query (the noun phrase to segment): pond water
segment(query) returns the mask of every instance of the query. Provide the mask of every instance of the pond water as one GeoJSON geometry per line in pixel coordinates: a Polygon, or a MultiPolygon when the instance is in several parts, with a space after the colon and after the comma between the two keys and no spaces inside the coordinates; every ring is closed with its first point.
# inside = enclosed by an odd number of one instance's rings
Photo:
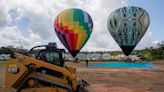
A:
{"type": "Polygon", "coordinates": [[[89,64],[90,67],[110,67],[123,68],[160,68],[157,66],[152,64],[152,63],[144,61],[145,62],[117,62],[113,61],[115,62],[109,62],[94,64],[89,64]]]}

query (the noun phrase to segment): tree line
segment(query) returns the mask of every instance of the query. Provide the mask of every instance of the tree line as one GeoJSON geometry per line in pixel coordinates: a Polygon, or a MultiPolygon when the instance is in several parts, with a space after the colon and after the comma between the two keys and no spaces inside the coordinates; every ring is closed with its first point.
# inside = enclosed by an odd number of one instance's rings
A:
{"type": "MultiPolygon", "coordinates": [[[[135,50],[130,54],[132,55],[136,55],[146,60],[164,60],[164,41],[161,41],[163,42],[157,44],[157,46],[153,47],[147,47],[149,48],[145,47],[147,48],[140,50],[135,50]]],[[[28,53],[28,50],[23,48],[23,46],[17,47],[12,46],[14,45],[10,45],[5,47],[4,47],[0,47],[0,52],[3,52],[4,50],[4,48],[7,48],[13,51],[22,52],[26,53],[27,51],[28,53]]],[[[111,56],[116,55],[123,54],[123,52],[121,51],[96,51],[94,52],[89,52],[92,53],[110,53],[111,56]]],[[[89,53],[86,51],[82,52],[80,53],[89,53]]]]}

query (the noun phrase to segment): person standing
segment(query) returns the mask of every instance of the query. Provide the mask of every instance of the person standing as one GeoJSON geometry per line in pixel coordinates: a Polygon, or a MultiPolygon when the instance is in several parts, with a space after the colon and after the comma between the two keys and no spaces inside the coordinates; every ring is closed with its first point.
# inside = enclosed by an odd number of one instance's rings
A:
{"type": "Polygon", "coordinates": [[[86,67],[88,67],[88,64],[89,60],[87,58],[86,63],[86,67]]]}

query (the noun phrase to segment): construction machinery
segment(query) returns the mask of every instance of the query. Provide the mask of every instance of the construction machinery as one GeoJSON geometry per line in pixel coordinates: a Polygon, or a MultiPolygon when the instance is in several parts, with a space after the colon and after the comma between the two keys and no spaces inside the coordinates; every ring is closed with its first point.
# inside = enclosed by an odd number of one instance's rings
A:
{"type": "Polygon", "coordinates": [[[82,87],[89,85],[87,82],[81,79],[78,79],[76,75],[76,69],[71,67],[66,66],[64,60],[64,53],[65,51],[66,50],[57,48],[56,43],[49,43],[48,45],[44,45],[33,47],[28,53],[24,53],[22,54],[17,52],[13,52],[8,50],[7,52],[9,52],[12,58],[7,63],[7,67],[5,83],[5,88],[12,88],[16,89],[16,92],[79,92],[82,87]]]}

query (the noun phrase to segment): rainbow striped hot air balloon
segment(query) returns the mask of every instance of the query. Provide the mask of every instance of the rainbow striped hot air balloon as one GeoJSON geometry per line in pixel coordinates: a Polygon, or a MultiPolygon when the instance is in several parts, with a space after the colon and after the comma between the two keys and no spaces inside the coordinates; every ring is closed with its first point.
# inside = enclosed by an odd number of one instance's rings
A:
{"type": "Polygon", "coordinates": [[[67,49],[72,55],[74,58],[80,50],[85,44],[88,40],[92,32],[93,26],[92,18],[90,17],[88,13],[80,9],[72,8],[73,9],[68,9],[61,12],[56,18],[54,24],[54,26],[56,33],[60,40],[67,49]]]}

